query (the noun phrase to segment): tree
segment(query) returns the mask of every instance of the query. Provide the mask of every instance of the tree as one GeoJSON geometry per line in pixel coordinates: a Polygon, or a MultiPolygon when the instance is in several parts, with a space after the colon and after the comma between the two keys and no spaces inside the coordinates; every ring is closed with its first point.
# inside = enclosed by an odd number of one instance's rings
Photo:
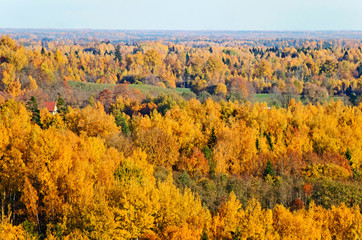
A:
{"type": "Polygon", "coordinates": [[[120,51],[120,45],[118,44],[115,51],[115,56],[114,60],[118,61],[119,65],[123,64],[122,63],[122,55],[120,51]]]}
{"type": "Polygon", "coordinates": [[[61,114],[63,116],[67,113],[69,112],[68,107],[67,109],[66,104],[64,100],[60,94],[58,94],[58,96],[56,104],[59,114],[61,114]]]}
{"type": "Polygon", "coordinates": [[[212,234],[214,238],[212,239],[233,239],[233,235],[237,232],[238,225],[240,225],[241,207],[240,201],[236,197],[236,195],[232,191],[229,196],[229,200],[223,204],[219,210],[217,215],[213,219],[211,230],[212,234]]]}
{"type": "Polygon", "coordinates": [[[212,127],[211,131],[207,145],[210,148],[208,149],[213,149],[217,142],[217,138],[216,134],[215,129],[216,128],[212,127]]]}
{"type": "Polygon", "coordinates": [[[219,82],[216,86],[214,93],[217,95],[219,95],[225,97],[227,93],[227,89],[225,85],[226,84],[220,83],[219,82]]]}
{"type": "Polygon", "coordinates": [[[25,230],[22,225],[16,226],[11,223],[10,216],[5,216],[7,215],[3,216],[0,222],[0,239],[17,239],[19,240],[32,239],[31,237],[29,238],[28,234],[25,230]]]}
{"type": "Polygon", "coordinates": [[[273,166],[270,160],[268,160],[266,167],[264,170],[263,174],[264,178],[267,178],[269,174],[270,177],[274,177],[275,176],[273,166]]]}
{"type": "Polygon", "coordinates": [[[124,117],[120,112],[121,111],[116,111],[115,116],[115,122],[117,126],[117,127],[121,127],[122,131],[122,133],[126,135],[126,136],[128,135],[130,131],[127,123],[124,117]]]}
{"type": "Polygon", "coordinates": [[[247,82],[244,78],[238,77],[232,77],[228,82],[228,89],[231,100],[238,99],[245,99],[248,97],[249,93],[248,89],[247,82]]]}
{"type": "Polygon", "coordinates": [[[203,79],[199,77],[196,77],[194,81],[192,82],[191,89],[193,92],[198,93],[202,91],[207,87],[207,83],[206,80],[203,79]]]}
{"type": "Polygon", "coordinates": [[[277,90],[273,92],[276,96],[275,98],[279,101],[280,101],[282,107],[285,108],[286,108],[291,100],[292,99],[298,96],[298,91],[296,87],[292,84],[287,84],[284,91],[280,93],[281,92],[277,90]]]}
{"type": "Polygon", "coordinates": [[[362,75],[362,61],[356,69],[357,77],[358,78],[360,78],[362,75]]]}
{"type": "Polygon", "coordinates": [[[159,53],[156,50],[152,49],[146,52],[144,56],[144,61],[145,63],[148,67],[152,74],[154,74],[156,70],[159,66],[161,63],[161,57],[159,53]]]}
{"type": "Polygon", "coordinates": [[[302,99],[306,101],[306,103],[310,103],[315,104],[319,102],[322,103],[328,97],[328,93],[326,89],[326,88],[318,86],[318,85],[312,83],[308,83],[310,84],[305,85],[304,89],[302,93],[302,99]]]}
{"type": "Polygon", "coordinates": [[[335,70],[337,65],[333,60],[327,59],[322,65],[320,69],[321,74],[322,73],[324,73],[328,76],[331,76],[332,74],[335,70]]]}
{"type": "Polygon", "coordinates": [[[33,95],[30,100],[27,103],[27,108],[32,114],[31,121],[40,126],[41,127],[43,126],[41,120],[40,114],[40,110],[38,109],[38,105],[37,100],[33,95]]]}
{"type": "Polygon", "coordinates": [[[262,78],[265,77],[269,77],[269,79],[272,75],[271,63],[270,65],[270,63],[263,59],[258,64],[255,69],[255,73],[256,77],[262,78]]]}
{"type": "Polygon", "coordinates": [[[291,210],[294,211],[299,210],[304,208],[304,204],[302,200],[298,198],[294,199],[291,203],[291,210]]]}

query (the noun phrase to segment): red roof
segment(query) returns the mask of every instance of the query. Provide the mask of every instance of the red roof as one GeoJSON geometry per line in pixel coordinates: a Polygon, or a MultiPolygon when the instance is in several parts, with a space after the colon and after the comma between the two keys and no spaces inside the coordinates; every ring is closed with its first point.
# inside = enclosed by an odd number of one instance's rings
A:
{"type": "Polygon", "coordinates": [[[47,108],[49,112],[51,112],[55,111],[56,103],[57,102],[44,102],[43,105],[47,108]]]}

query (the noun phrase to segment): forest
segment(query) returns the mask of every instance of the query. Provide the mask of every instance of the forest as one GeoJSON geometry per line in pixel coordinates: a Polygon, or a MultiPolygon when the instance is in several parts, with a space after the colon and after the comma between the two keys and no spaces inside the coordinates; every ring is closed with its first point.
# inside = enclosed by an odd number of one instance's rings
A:
{"type": "Polygon", "coordinates": [[[194,38],[181,42],[163,41],[113,42],[108,39],[87,41],[68,40],[64,42],[46,39],[28,38],[19,40],[3,35],[0,39],[0,194],[1,208],[0,239],[280,239],[360,239],[362,235],[362,218],[360,206],[362,199],[362,41],[354,39],[230,39],[220,42],[194,38]],[[58,111],[53,116],[45,107],[45,102],[56,102],[58,111]],[[271,100],[263,103],[264,96],[271,100]]]}

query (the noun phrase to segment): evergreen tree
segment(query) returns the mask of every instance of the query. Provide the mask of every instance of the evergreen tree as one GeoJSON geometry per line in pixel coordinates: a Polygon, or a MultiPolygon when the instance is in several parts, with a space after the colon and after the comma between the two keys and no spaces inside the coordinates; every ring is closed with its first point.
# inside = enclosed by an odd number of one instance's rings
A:
{"type": "Polygon", "coordinates": [[[203,229],[202,236],[201,234],[200,240],[209,240],[209,238],[205,229],[203,229]]]}
{"type": "Polygon", "coordinates": [[[266,133],[266,131],[264,134],[266,138],[269,145],[271,151],[273,151],[274,150],[273,145],[273,144],[270,133],[266,133]]]}
{"type": "Polygon", "coordinates": [[[118,59],[118,63],[121,64],[122,60],[122,56],[120,50],[120,45],[117,45],[115,53],[115,58],[113,59],[117,61],[118,59]]]}
{"type": "Polygon", "coordinates": [[[274,177],[275,176],[273,166],[270,160],[268,160],[266,167],[264,170],[263,176],[264,176],[265,179],[269,174],[270,177],[274,177]]]}
{"type": "Polygon", "coordinates": [[[349,161],[350,165],[352,165],[352,160],[351,162],[352,156],[351,152],[348,148],[345,154],[346,159],[349,161]]]}
{"type": "Polygon", "coordinates": [[[61,114],[63,117],[68,111],[68,107],[67,109],[66,104],[64,100],[60,94],[58,94],[57,102],[56,104],[59,114],[61,114]]]}
{"type": "Polygon", "coordinates": [[[356,69],[357,74],[358,78],[362,76],[362,61],[356,69]]]}
{"type": "Polygon", "coordinates": [[[189,53],[187,53],[186,56],[186,60],[185,64],[187,64],[190,58],[189,53]]]}
{"type": "Polygon", "coordinates": [[[213,149],[216,144],[217,140],[217,137],[215,132],[215,128],[213,127],[212,127],[210,136],[209,137],[208,143],[207,144],[210,149],[213,149]]]}
{"type": "Polygon", "coordinates": [[[36,99],[33,95],[27,103],[27,109],[32,112],[32,116],[31,121],[40,126],[40,127],[44,127],[43,126],[41,122],[40,111],[38,107],[37,99],[36,99]]]}
{"type": "Polygon", "coordinates": [[[359,171],[358,173],[358,168],[356,168],[353,166],[352,155],[352,154],[349,148],[348,148],[346,152],[345,153],[345,157],[348,161],[350,166],[351,166],[351,171],[352,169],[353,176],[355,179],[359,179],[360,175],[359,171]]]}
{"type": "Polygon", "coordinates": [[[260,145],[258,137],[256,140],[256,148],[258,151],[259,153],[260,151],[260,145]]]}
{"type": "Polygon", "coordinates": [[[128,135],[130,131],[126,121],[124,117],[117,111],[115,114],[115,122],[118,127],[121,127],[122,131],[122,133],[126,135],[126,136],[128,135]]]}
{"type": "Polygon", "coordinates": [[[203,152],[205,157],[208,161],[209,168],[209,172],[210,176],[214,176],[215,175],[216,163],[216,162],[212,160],[213,156],[213,150],[211,149],[207,146],[206,146],[202,149],[202,153],[203,152]]]}

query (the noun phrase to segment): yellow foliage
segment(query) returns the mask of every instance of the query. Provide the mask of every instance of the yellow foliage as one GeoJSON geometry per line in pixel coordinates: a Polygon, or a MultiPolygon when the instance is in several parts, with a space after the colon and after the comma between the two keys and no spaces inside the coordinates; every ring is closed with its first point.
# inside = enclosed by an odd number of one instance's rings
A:
{"type": "Polygon", "coordinates": [[[160,208],[155,220],[159,230],[166,237],[169,233],[170,230],[176,226],[183,226],[176,231],[185,231],[188,237],[193,236],[191,239],[201,236],[203,229],[207,227],[211,218],[210,213],[202,207],[200,199],[194,196],[189,189],[185,189],[183,194],[172,184],[172,176],[170,176],[165,182],[159,183],[159,200],[160,208]]]}
{"type": "Polygon", "coordinates": [[[329,213],[329,220],[328,222],[329,226],[329,230],[331,234],[333,239],[357,239],[362,236],[362,216],[359,207],[351,208],[346,207],[343,203],[339,207],[333,206],[329,213]]]}
{"type": "Polygon", "coordinates": [[[214,239],[232,239],[233,236],[232,233],[235,233],[240,222],[240,212],[241,206],[240,202],[236,198],[235,194],[232,192],[229,197],[230,199],[219,209],[219,213],[213,219],[211,226],[211,233],[214,239]]]}
{"type": "Polygon", "coordinates": [[[8,87],[7,91],[11,96],[15,98],[16,97],[20,95],[23,91],[21,89],[21,85],[19,81],[19,79],[17,79],[17,80],[10,83],[8,87]]]}
{"type": "Polygon", "coordinates": [[[190,227],[186,224],[187,225],[177,226],[170,226],[166,228],[164,236],[165,239],[176,240],[199,240],[200,238],[200,234],[196,233],[190,229],[190,227]]]}
{"type": "Polygon", "coordinates": [[[333,179],[342,179],[346,180],[351,177],[351,172],[344,168],[340,166],[333,164],[326,164],[324,165],[318,164],[314,165],[311,165],[306,167],[303,171],[303,175],[307,178],[314,178],[327,177],[333,179]]]}
{"type": "Polygon", "coordinates": [[[66,122],[69,129],[76,133],[80,135],[95,136],[106,136],[112,133],[117,131],[118,129],[114,121],[113,116],[106,114],[102,105],[98,102],[94,107],[88,106],[83,109],[77,109],[69,108],[69,114],[66,115],[66,122]]]}
{"type": "Polygon", "coordinates": [[[14,226],[6,216],[2,216],[3,219],[2,220],[0,223],[0,239],[13,240],[23,240],[30,239],[32,238],[28,238],[26,233],[22,226],[21,225],[17,226],[14,226]]]}
{"type": "Polygon", "coordinates": [[[227,92],[227,90],[226,85],[222,83],[218,83],[216,86],[215,90],[215,94],[223,96],[226,96],[227,92]]]}
{"type": "Polygon", "coordinates": [[[240,215],[241,215],[239,231],[240,231],[240,237],[247,239],[278,239],[279,237],[275,231],[273,227],[273,212],[269,209],[262,209],[260,204],[257,200],[253,199],[249,201],[247,206],[245,210],[240,211],[240,215]]]}
{"type": "Polygon", "coordinates": [[[30,91],[34,91],[38,89],[38,86],[35,79],[31,76],[29,76],[29,87],[28,87],[30,91]]]}

